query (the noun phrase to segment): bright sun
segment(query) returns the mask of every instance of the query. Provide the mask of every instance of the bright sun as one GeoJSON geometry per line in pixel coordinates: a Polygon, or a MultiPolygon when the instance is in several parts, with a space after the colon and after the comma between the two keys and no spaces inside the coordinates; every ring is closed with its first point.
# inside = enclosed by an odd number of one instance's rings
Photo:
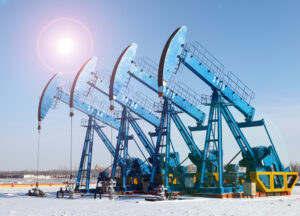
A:
{"type": "Polygon", "coordinates": [[[74,43],[72,39],[67,37],[63,37],[59,39],[56,44],[57,51],[62,55],[67,56],[65,55],[69,55],[73,52],[74,48],[74,43]]]}

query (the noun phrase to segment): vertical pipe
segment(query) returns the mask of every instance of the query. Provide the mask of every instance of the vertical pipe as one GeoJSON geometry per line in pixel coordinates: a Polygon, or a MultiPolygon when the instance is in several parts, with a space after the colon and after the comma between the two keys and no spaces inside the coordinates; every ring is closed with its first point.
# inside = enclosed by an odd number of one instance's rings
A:
{"type": "Polygon", "coordinates": [[[220,188],[223,187],[223,155],[222,138],[222,124],[221,107],[221,96],[218,92],[218,100],[217,109],[218,127],[218,162],[219,170],[218,168],[219,180],[219,186],[220,188]]]}
{"type": "Polygon", "coordinates": [[[72,150],[73,146],[73,124],[72,117],[71,115],[70,122],[70,183],[69,181],[71,188],[72,186],[72,162],[73,148],[72,150]]]}
{"type": "MultiPolygon", "coordinates": [[[[157,171],[159,163],[159,152],[162,139],[162,131],[164,127],[165,119],[165,114],[162,109],[160,124],[160,125],[157,129],[157,138],[156,143],[155,152],[153,160],[153,167],[151,175],[150,184],[150,185],[154,186],[153,185],[155,179],[155,175],[157,171]]],[[[165,104],[164,105],[165,107],[165,104]]]]}
{"type": "Polygon", "coordinates": [[[168,190],[169,186],[169,169],[170,151],[171,137],[171,133],[170,126],[171,128],[170,121],[170,117],[171,119],[170,113],[171,115],[170,105],[170,101],[167,101],[167,104],[168,102],[166,109],[167,107],[166,113],[167,111],[167,126],[166,143],[166,147],[165,164],[165,186],[168,190]]]}
{"type": "Polygon", "coordinates": [[[94,120],[91,120],[91,122],[90,127],[91,127],[90,131],[89,144],[88,161],[87,168],[86,185],[86,189],[88,193],[89,191],[90,180],[91,168],[92,157],[93,147],[94,130],[94,120]]]}
{"type": "Polygon", "coordinates": [[[124,164],[122,168],[122,186],[125,191],[126,189],[126,177],[127,163],[128,145],[128,131],[129,127],[128,116],[127,109],[125,106],[123,109],[122,119],[123,117],[125,121],[124,127],[125,125],[124,132],[124,150],[123,152],[124,164]]]}
{"type": "Polygon", "coordinates": [[[84,166],[85,157],[88,145],[89,135],[90,137],[91,123],[90,125],[91,119],[92,118],[90,115],[87,128],[86,133],[86,134],[83,147],[81,158],[78,172],[77,177],[76,185],[75,189],[77,192],[80,188],[80,184],[81,182],[82,170],[84,169],[83,165],[84,166]]]}
{"type": "Polygon", "coordinates": [[[121,122],[118,135],[117,139],[116,150],[114,155],[113,166],[111,174],[111,178],[114,179],[117,165],[120,164],[118,160],[119,156],[119,152],[121,144],[122,130],[123,126],[123,122],[121,119],[121,122]]]}

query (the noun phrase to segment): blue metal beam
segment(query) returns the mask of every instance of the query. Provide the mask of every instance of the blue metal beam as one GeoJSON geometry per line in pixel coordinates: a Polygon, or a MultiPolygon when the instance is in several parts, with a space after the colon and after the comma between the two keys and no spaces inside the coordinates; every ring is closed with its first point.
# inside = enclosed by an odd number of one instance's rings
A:
{"type": "MultiPolygon", "coordinates": [[[[264,120],[262,119],[260,120],[248,122],[241,122],[237,123],[238,127],[241,128],[253,127],[264,126],[264,120]]],[[[198,125],[196,126],[190,126],[188,127],[191,132],[194,131],[200,131],[207,130],[207,126],[202,125],[198,125]]]]}
{"type": "Polygon", "coordinates": [[[175,113],[174,109],[171,115],[171,116],[176,126],[181,134],[187,145],[191,153],[196,153],[199,158],[203,158],[203,156],[200,150],[197,146],[193,139],[186,128],[176,112],[175,113]]]}
{"type": "Polygon", "coordinates": [[[169,170],[170,158],[170,154],[171,136],[171,105],[167,100],[168,106],[168,108],[166,118],[166,128],[167,132],[166,137],[166,143],[165,162],[165,186],[168,190],[169,184],[169,170]]]}
{"type": "Polygon", "coordinates": [[[182,54],[180,56],[181,62],[197,76],[213,89],[221,92],[223,97],[227,100],[245,116],[247,121],[251,121],[253,118],[255,113],[255,109],[244,100],[235,92],[228,86],[226,86],[223,82],[215,73],[211,71],[201,62],[195,57],[186,50],[184,50],[182,54]]]}
{"type": "MultiPolygon", "coordinates": [[[[78,100],[74,99],[73,106],[73,107],[86,114],[93,117],[94,118],[111,127],[118,130],[120,127],[120,121],[92,107],[78,100]]],[[[95,122],[93,123],[95,124],[94,128],[97,133],[99,137],[103,142],[109,151],[114,157],[115,154],[115,149],[114,147],[104,133],[99,125],[95,122]]],[[[61,98],[56,98],[58,99],[64,103],[68,104],[69,103],[69,99],[68,94],[64,93],[62,93],[60,97],[61,98]]],[[[121,164],[125,162],[120,158],[122,157],[118,157],[118,164],[119,162],[121,164]]],[[[129,154],[128,157],[130,157],[129,154]]]]}
{"type": "MultiPolygon", "coordinates": [[[[95,121],[95,128],[94,128],[99,137],[105,145],[113,157],[115,156],[116,149],[115,148],[111,143],[101,128],[101,126],[99,126],[95,121]]],[[[117,162],[121,164],[125,163],[124,162],[122,158],[118,156],[118,160],[117,162]]],[[[130,158],[130,156],[128,153],[128,157],[130,158]]]]}
{"type": "MultiPolygon", "coordinates": [[[[119,130],[120,126],[120,121],[114,118],[109,115],[102,112],[82,102],[78,99],[74,99],[73,106],[73,107],[86,114],[92,116],[96,119],[114,128],[115,129],[119,130]]],[[[136,121],[129,112],[129,121],[137,135],[148,152],[151,157],[154,153],[154,149],[151,144],[150,142],[136,121]]],[[[107,138],[98,125],[95,129],[99,136],[113,156],[115,153],[114,147],[112,146],[107,138]]],[[[69,100],[68,94],[62,93],[60,97],[56,99],[58,99],[63,102],[67,104],[68,104],[69,100]]]]}
{"type": "Polygon", "coordinates": [[[128,140],[131,139],[129,135],[128,136],[129,130],[128,112],[127,107],[123,107],[122,113],[121,124],[118,135],[116,149],[114,159],[112,171],[112,178],[115,178],[115,173],[118,165],[121,169],[122,185],[122,189],[126,190],[127,180],[126,182],[128,163],[127,165],[128,161],[128,140]],[[118,164],[117,161],[118,156],[122,157],[121,156],[122,150],[123,152],[122,158],[124,162],[123,164],[118,164]]]}
{"type": "MultiPolygon", "coordinates": [[[[160,124],[157,131],[157,137],[155,149],[155,153],[153,159],[153,168],[151,173],[150,184],[154,184],[155,180],[155,176],[158,172],[159,171],[160,159],[159,161],[160,153],[160,148],[162,144],[163,139],[162,139],[165,134],[166,136],[165,130],[164,132],[164,127],[166,115],[166,112],[162,112],[161,115],[161,119],[160,124]]],[[[165,104],[164,105],[165,107],[165,104]]]]}
{"type": "Polygon", "coordinates": [[[85,187],[88,193],[89,191],[90,177],[91,161],[92,157],[93,141],[93,130],[94,132],[93,120],[91,116],[90,115],[88,122],[85,139],[80,162],[77,178],[75,190],[78,191],[80,190],[81,178],[84,171],[86,171],[86,182],[85,187]],[[87,156],[88,158],[87,168],[84,167],[86,159],[87,156]]]}
{"type": "MultiPolygon", "coordinates": [[[[94,117],[96,119],[113,128],[117,130],[119,129],[120,125],[120,121],[101,111],[83,102],[76,98],[74,98],[73,103],[73,107],[82,112],[88,115],[90,115],[94,117]]],[[[60,97],[61,98],[56,98],[58,99],[66,104],[69,104],[69,95],[65,93],[62,93],[60,97]]]]}
{"type": "MultiPolygon", "coordinates": [[[[206,115],[205,113],[196,107],[188,101],[168,87],[164,86],[163,88],[163,92],[164,98],[169,99],[173,102],[172,103],[185,112],[193,118],[199,123],[200,123],[204,122],[206,115]]],[[[139,68],[135,67],[135,70],[129,71],[128,73],[133,77],[139,81],[158,94],[160,93],[159,89],[157,85],[157,79],[154,77],[142,71],[144,70],[139,68]]]]}
{"type": "Polygon", "coordinates": [[[253,151],[244,135],[238,126],[236,122],[231,113],[226,105],[222,104],[222,109],[221,109],[223,116],[227,123],[237,142],[241,150],[242,150],[243,155],[245,157],[247,150],[250,156],[253,161],[256,159],[253,151]]]}
{"type": "MultiPolygon", "coordinates": [[[[82,102],[78,99],[74,99],[73,106],[75,108],[84,113],[94,117],[96,119],[118,130],[119,130],[120,127],[120,121],[100,111],[100,112],[96,109],[82,102]],[[119,128],[115,128],[118,126],[119,128]]],[[[129,112],[129,121],[137,135],[148,152],[151,157],[154,153],[154,149],[150,142],[147,138],[138,124],[129,112]]],[[[101,129],[100,126],[95,123],[95,129],[97,133],[105,145],[113,156],[115,155],[115,149],[107,138],[106,136],[101,129]]],[[[58,99],[63,102],[67,104],[68,104],[69,100],[68,95],[64,93],[62,93],[60,97],[58,99]]],[[[122,161],[120,156],[118,156],[118,159],[121,165],[125,162],[123,161],[122,161]]]]}
{"type": "MultiPolygon", "coordinates": [[[[145,108],[138,104],[133,101],[125,95],[119,94],[116,97],[115,101],[121,105],[124,106],[128,107],[130,110],[131,111],[152,125],[156,127],[158,127],[160,122],[160,119],[145,108]]],[[[87,83],[97,90],[103,93],[104,95],[109,96],[109,94],[104,90],[102,89],[109,89],[104,87],[106,86],[106,85],[102,83],[95,85],[89,82],[87,83]]]]}
{"type": "Polygon", "coordinates": [[[218,96],[217,102],[218,100],[217,107],[218,125],[217,124],[218,142],[218,165],[219,183],[219,187],[222,188],[223,186],[223,147],[222,130],[222,121],[221,108],[222,110],[221,103],[222,99],[220,94],[218,94],[217,98],[218,96]]]}
{"type": "MultiPolygon", "coordinates": [[[[93,146],[94,130],[91,130],[90,132],[90,136],[88,142],[89,140],[89,148],[88,155],[87,168],[86,185],[86,189],[89,189],[90,181],[91,170],[92,156],[93,146]]],[[[93,120],[91,120],[91,124],[93,124],[93,120]]],[[[91,119],[93,118],[91,117],[90,117],[91,119]]]]}
{"type": "Polygon", "coordinates": [[[203,160],[202,162],[200,176],[200,185],[201,187],[204,181],[205,173],[206,169],[206,165],[209,161],[209,154],[208,156],[209,145],[212,128],[212,124],[214,115],[214,106],[210,106],[210,108],[208,120],[208,128],[207,128],[205,141],[204,152],[203,160]]]}
{"type": "Polygon", "coordinates": [[[189,69],[197,76],[213,89],[213,90],[220,91],[223,97],[227,100],[245,116],[247,121],[251,121],[253,118],[255,113],[255,109],[242,98],[239,94],[239,92],[235,92],[230,86],[227,86],[222,77],[218,77],[214,70],[212,71],[206,66],[207,62],[211,63],[213,68],[215,67],[214,62],[210,62],[209,55],[207,58],[207,50],[203,55],[204,59],[203,62],[186,48],[184,45],[186,36],[187,28],[186,26],[182,26],[174,31],[168,39],[167,43],[166,43],[161,56],[159,67],[159,74],[158,86],[161,93],[162,91],[163,81],[167,81],[170,76],[170,74],[175,72],[179,68],[181,63],[189,69]],[[166,74],[165,78],[163,75],[166,74]]]}
{"type": "Polygon", "coordinates": [[[133,118],[131,114],[129,112],[129,122],[135,132],[143,144],[150,156],[153,156],[155,152],[155,151],[151,143],[142,130],[134,118],[133,118]]]}

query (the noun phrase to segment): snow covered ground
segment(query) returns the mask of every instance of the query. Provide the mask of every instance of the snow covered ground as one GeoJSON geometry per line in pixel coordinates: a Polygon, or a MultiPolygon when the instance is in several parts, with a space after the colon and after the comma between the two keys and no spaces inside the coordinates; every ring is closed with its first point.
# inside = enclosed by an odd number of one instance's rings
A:
{"type": "Polygon", "coordinates": [[[285,215],[290,216],[295,215],[300,215],[300,188],[298,185],[294,190],[291,196],[279,197],[272,197],[248,199],[225,199],[203,198],[188,198],[183,200],[158,202],[149,202],[144,200],[144,197],[121,197],[112,201],[105,197],[102,200],[98,199],[94,200],[93,197],[83,197],[77,196],[74,200],[66,199],[56,199],[55,192],[59,189],[56,187],[43,187],[42,189],[49,194],[45,198],[29,197],[24,195],[30,188],[0,188],[0,215],[3,216],[9,215],[10,216],[20,215],[29,216],[94,216],[98,215],[103,216],[120,216],[124,215],[139,216],[146,215],[163,216],[168,215],[179,216],[192,215],[215,216],[255,215],[256,216],[268,215],[277,216],[285,215]]]}

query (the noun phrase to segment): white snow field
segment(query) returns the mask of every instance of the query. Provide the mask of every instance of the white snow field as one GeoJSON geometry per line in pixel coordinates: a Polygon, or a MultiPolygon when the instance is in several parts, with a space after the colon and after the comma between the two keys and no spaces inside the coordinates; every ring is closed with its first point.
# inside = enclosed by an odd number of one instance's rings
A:
{"type": "Polygon", "coordinates": [[[77,195],[74,199],[57,199],[55,194],[58,189],[57,187],[44,187],[41,189],[48,193],[48,196],[43,198],[31,197],[24,195],[30,188],[0,188],[0,216],[14,216],[18,215],[31,216],[96,216],[120,216],[124,215],[137,216],[148,215],[161,216],[170,215],[177,216],[192,215],[215,216],[228,216],[245,215],[266,216],[270,215],[275,216],[300,216],[300,187],[296,185],[291,196],[273,197],[265,197],[249,199],[226,199],[204,198],[199,197],[195,198],[187,198],[183,200],[153,202],[145,201],[143,197],[131,196],[117,198],[112,201],[105,197],[96,200],[92,197],[81,197],[77,195]]]}

